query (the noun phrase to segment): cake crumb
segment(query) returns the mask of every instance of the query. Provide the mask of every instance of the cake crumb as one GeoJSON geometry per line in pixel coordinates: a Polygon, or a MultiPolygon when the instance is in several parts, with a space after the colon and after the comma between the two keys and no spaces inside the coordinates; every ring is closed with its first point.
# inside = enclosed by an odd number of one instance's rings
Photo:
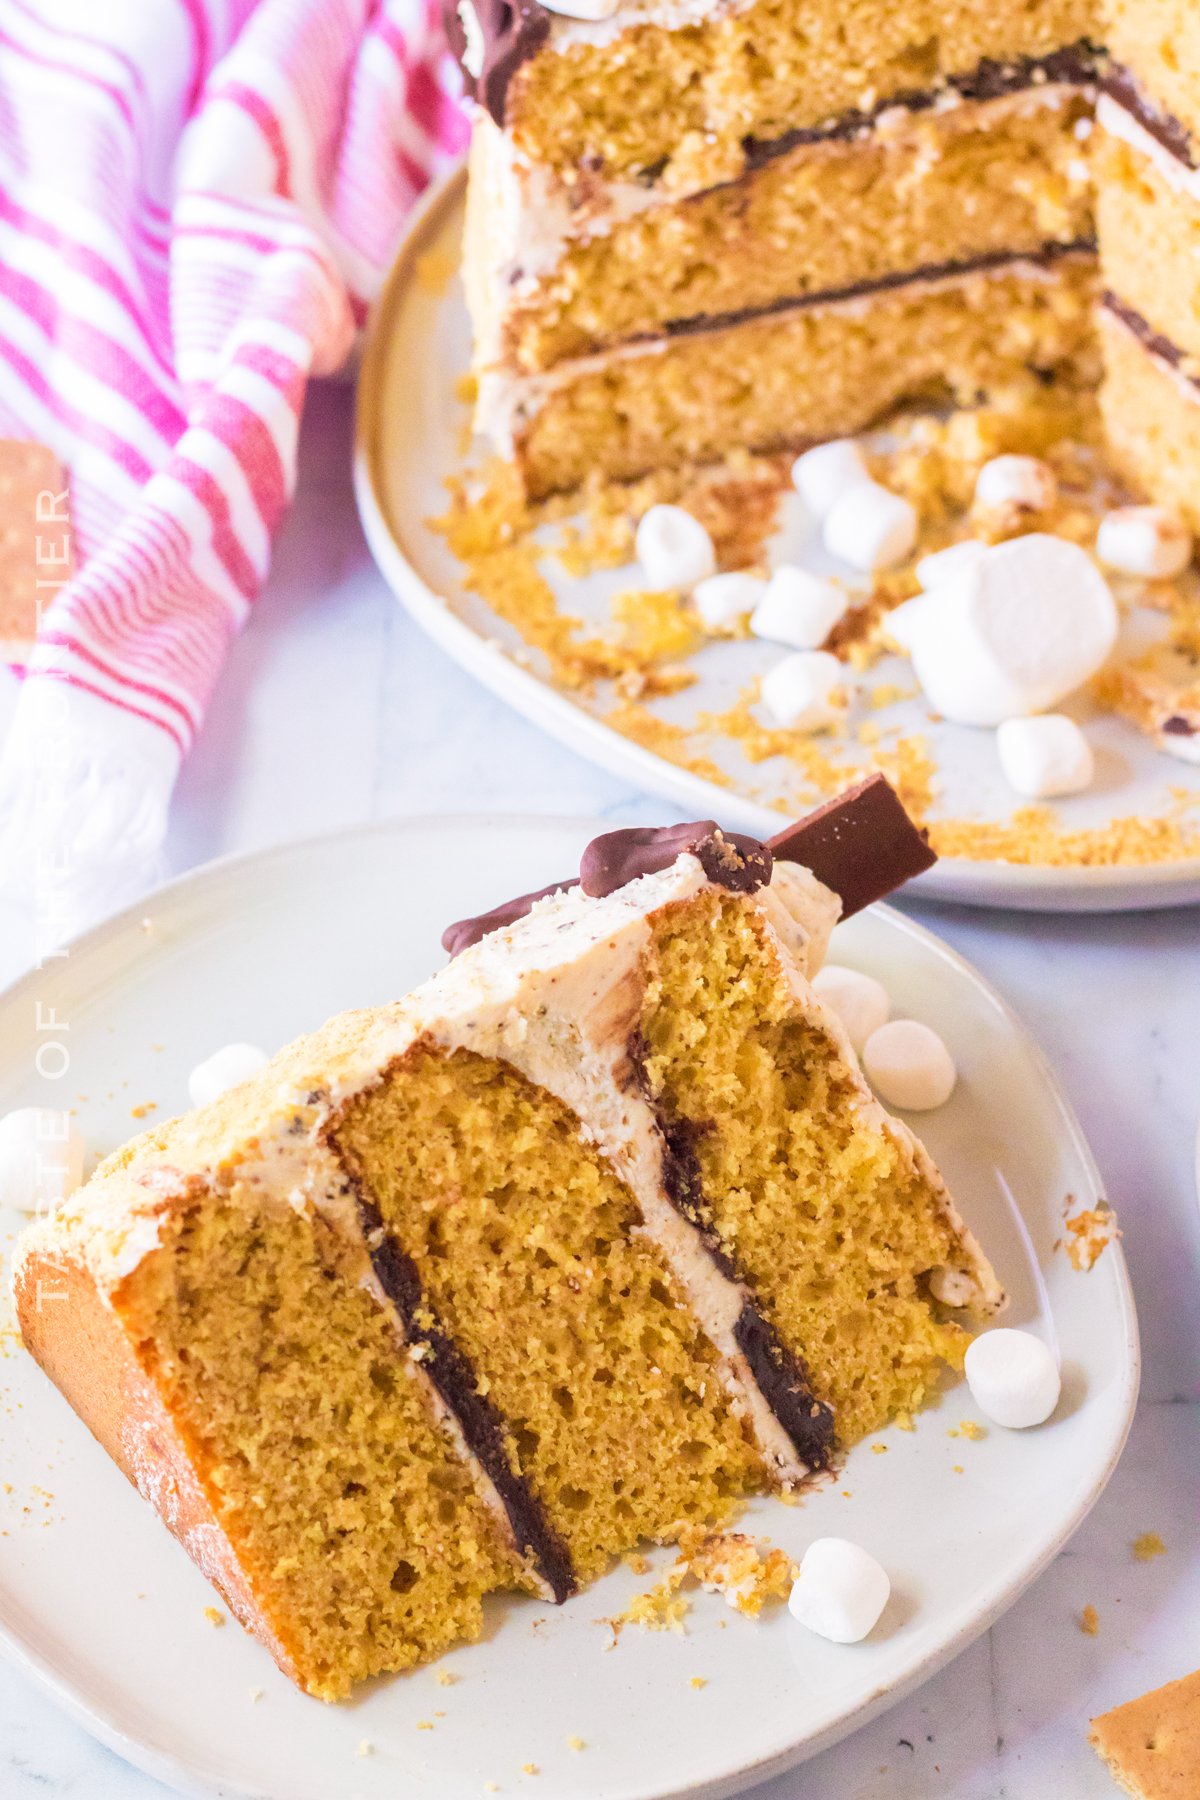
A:
{"type": "Polygon", "coordinates": [[[532,1776],[536,1776],[540,1773],[540,1769],[538,1765],[532,1762],[528,1762],[522,1765],[522,1773],[532,1776]]]}
{"type": "Polygon", "coordinates": [[[911,1413],[902,1411],[897,1413],[893,1422],[897,1429],[909,1433],[914,1432],[916,1428],[911,1413]]]}
{"type": "Polygon", "coordinates": [[[567,1746],[573,1752],[582,1752],[586,1747],[585,1740],[575,1734],[567,1738],[567,1746]]]}
{"type": "Polygon", "coordinates": [[[887,1454],[889,1446],[884,1443],[877,1443],[872,1445],[872,1453],[878,1455],[887,1454]]]}
{"type": "Polygon", "coordinates": [[[1098,1635],[1099,1629],[1099,1617],[1095,1606],[1089,1603],[1083,1607],[1079,1621],[1079,1628],[1086,1635],[1094,1637],[1098,1635]]]}
{"type": "Polygon", "coordinates": [[[157,1109],[157,1102],[150,1101],[131,1107],[130,1116],[135,1119],[141,1120],[157,1109]]]}
{"type": "Polygon", "coordinates": [[[435,1672],[435,1679],[440,1686],[447,1687],[453,1686],[460,1680],[460,1676],[455,1671],[440,1669],[435,1672]]]}
{"type": "Polygon", "coordinates": [[[257,1703],[263,1699],[265,1691],[260,1688],[253,1688],[249,1690],[250,1699],[253,1703],[257,1703]]]}
{"type": "Polygon", "coordinates": [[[359,1743],[355,1752],[356,1756],[365,1758],[374,1754],[374,1744],[369,1740],[364,1738],[359,1743]]]}
{"type": "Polygon", "coordinates": [[[1166,1545],[1158,1533],[1149,1531],[1140,1534],[1132,1543],[1132,1552],[1134,1560],[1141,1563],[1148,1562],[1166,1554],[1166,1545]]]}
{"type": "Polygon", "coordinates": [[[962,1475],[965,1472],[963,1464],[962,1466],[957,1464],[952,1466],[952,1472],[962,1475]]]}
{"type": "Polygon", "coordinates": [[[648,1558],[639,1552],[630,1552],[623,1559],[625,1564],[634,1574],[641,1575],[646,1573],[650,1566],[648,1558]]]}
{"type": "MultiPolygon", "coordinates": [[[[1065,1231],[1069,1234],[1066,1244],[1067,1255],[1073,1268],[1081,1273],[1090,1271],[1114,1237],[1122,1237],[1112,1208],[1103,1204],[1096,1208],[1083,1210],[1073,1216],[1065,1217],[1065,1231]]],[[[1072,1200],[1068,1197],[1068,1207],[1072,1200]]]]}
{"type": "Polygon", "coordinates": [[[217,1607],[209,1606],[204,1609],[203,1617],[215,1628],[223,1627],[225,1623],[225,1616],[217,1607]]]}
{"type": "Polygon", "coordinates": [[[419,1720],[416,1725],[417,1731],[433,1731],[435,1728],[433,1721],[429,1720],[419,1720]]]}
{"type": "Polygon", "coordinates": [[[979,1441],[987,1436],[986,1429],[973,1419],[960,1421],[959,1430],[962,1436],[971,1441],[979,1441]]]}
{"type": "Polygon", "coordinates": [[[689,1684],[691,1688],[698,1690],[703,1689],[707,1684],[707,1678],[695,1675],[690,1678],[689,1684]]]}

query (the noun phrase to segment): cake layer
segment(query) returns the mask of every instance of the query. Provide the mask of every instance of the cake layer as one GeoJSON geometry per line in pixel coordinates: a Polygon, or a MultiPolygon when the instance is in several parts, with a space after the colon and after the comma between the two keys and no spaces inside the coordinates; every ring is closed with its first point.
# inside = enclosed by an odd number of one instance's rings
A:
{"type": "Polygon", "coordinates": [[[621,348],[528,378],[485,378],[480,387],[479,427],[515,454],[530,494],[537,496],[578,486],[592,474],[628,479],[660,466],[718,458],[735,446],[780,450],[865,430],[902,404],[952,401],[965,405],[1054,376],[1085,385],[1097,376],[1091,313],[1095,287],[1095,258],[1083,251],[1043,260],[1002,258],[971,271],[933,271],[868,292],[792,305],[725,326],[621,348]]]}
{"type": "Polygon", "coordinates": [[[837,6],[814,6],[811,0],[747,0],[741,4],[651,0],[622,6],[614,18],[594,24],[547,13],[532,0],[513,8],[463,1],[456,16],[467,28],[464,61],[478,96],[524,156],[585,185],[595,175],[637,178],[651,173],[685,189],[703,188],[742,172],[746,140],[770,141],[798,128],[822,127],[850,113],[868,113],[891,98],[925,92],[954,77],[968,76],[987,60],[1003,64],[1050,56],[1090,37],[1094,22],[1094,0],[998,0],[984,8],[975,0],[911,0],[902,8],[883,0],[844,0],[837,6]]]}
{"type": "Polygon", "coordinates": [[[1178,348],[1200,357],[1200,168],[1168,148],[1106,93],[1098,108],[1095,139],[1096,203],[1104,284],[1178,348]]]}
{"type": "Polygon", "coordinates": [[[552,241],[536,183],[508,164],[508,145],[489,119],[480,120],[473,143],[467,281],[476,328],[477,364],[536,371],[633,337],[653,336],[681,321],[695,322],[868,283],[924,265],[964,263],[996,252],[1037,253],[1048,243],[1076,243],[1091,231],[1089,177],[1072,128],[1091,109],[1077,86],[1041,84],[990,101],[961,101],[936,109],[893,108],[857,135],[805,140],[763,160],[737,181],[676,201],[656,184],[617,204],[615,221],[598,206],[552,241]]]}
{"type": "Polygon", "coordinates": [[[1131,487],[1146,499],[1175,508],[1195,533],[1200,534],[1200,380],[1186,373],[1181,352],[1111,295],[1099,311],[1105,371],[1101,402],[1110,456],[1131,487]]]}
{"type": "Polygon", "coordinates": [[[1104,0],[1103,38],[1117,67],[1117,75],[1129,70],[1143,90],[1149,103],[1182,123],[1189,133],[1200,139],[1200,10],[1193,0],[1104,0]]]}

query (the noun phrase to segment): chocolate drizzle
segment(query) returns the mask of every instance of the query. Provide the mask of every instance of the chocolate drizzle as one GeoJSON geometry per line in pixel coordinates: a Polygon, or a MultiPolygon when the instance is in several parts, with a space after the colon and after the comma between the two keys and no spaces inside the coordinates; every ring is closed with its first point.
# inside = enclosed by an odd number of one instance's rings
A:
{"type": "Polygon", "coordinates": [[[928,265],[840,288],[782,298],[762,306],[738,309],[718,314],[705,314],[669,320],[659,334],[644,334],[644,342],[715,331],[780,314],[845,303],[904,288],[916,283],[959,279],[1031,263],[1047,267],[1068,256],[1095,253],[1097,246],[1095,238],[1082,238],[1064,242],[1049,242],[1032,251],[998,251],[963,260],[928,265]]]}
{"type": "Polygon", "coordinates": [[[346,1168],[342,1165],[356,1193],[359,1213],[374,1271],[422,1368],[457,1423],[469,1453],[479,1462],[502,1504],[520,1552],[529,1559],[551,1590],[555,1603],[562,1603],[576,1591],[577,1583],[567,1547],[549,1520],[538,1496],[526,1480],[514,1471],[509,1460],[504,1416],[479,1389],[479,1379],[470,1361],[435,1316],[423,1291],[416,1266],[387,1229],[380,1210],[346,1168]]]}
{"type": "Polygon", "coordinates": [[[1200,376],[1195,375],[1184,364],[1191,360],[1174,342],[1156,331],[1145,318],[1109,289],[1102,296],[1103,308],[1118,319],[1141,344],[1146,351],[1175,370],[1200,391],[1200,376]]]}
{"type": "Polygon", "coordinates": [[[891,893],[938,861],[925,832],[913,823],[891,785],[882,774],[876,773],[771,838],[768,845],[777,860],[801,862],[842,900],[841,918],[848,918],[891,893]]]}
{"type": "Polygon", "coordinates": [[[462,67],[466,92],[483,106],[497,123],[503,126],[509,85],[518,70],[539,52],[550,33],[550,11],[534,0],[450,0],[443,0],[443,23],[452,53],[462,67]],[[466,65],[468,38],[459,5],[469,7],[475,15],[484,51],[479,76],[474,76],[466,65]]]}
{"type": "Polygon", "coordinates": [[[486,913],[454,922],[443,931],[441,938],[442,946],[452,958],[493,932],[501,929],[528,915],[537,903],[555,893],[568,891],[579,885],[578,878],[571,878],[503,902],[486,913]]]}
{"type": "Polygon", "coordinates": [[[1186,124],[1174,115],[1160,109],[1130,71],[1121,65],[1109,64],[1100,80],[1100,89],[1128,114],[1167,152],[1186,167],[1195,170],[1200,168],[1200,153],[1195,136],[1186,124]]]}
{"type": "Polygon", "coordinates": [[[914,113],[929,111],[951,97],[978,103],[1002,98],[1048,84],[1085,87],[1097,81],[1104,62],[1103,53],[1085,39],[1077,43],[1041,58],[1024,57],[1007,63],[985,58],[974,71],[946,79],[930,89],[904,89],[882,100],[869,110],[851,109],[820,125],[793,129],[774,138],[761,140],[750,137],[744,141],[747,169],[755,169],[798,146],[855,139],[870,132],[882,116],[898,108],[914,113]]]}
{"type": "Polygon", "coordinates": [[[763,1398],[807,1468],[816,1473],[830,1466],[834,1445],[834,1416],[831,1408],[815,1396],[805,1364],[786,1345],[755,1302],[745,1276],[714,1227],[705,1199],[696,1143],[709,1129],[702,1123],[670,1114],[653,1092],[646,1073],[648,1045],[639,1031],[632,1033],[626,1050],[634,1079],[653,1116],[663,1142],[661,1177],[665,1193],[677,1211],[695,1228],[719,1273],[741,1290],[744,1302],[734,1327],[734,1337],[763,1398]]]}
{"type": "Polygon", "coordinates": [[[596,838],[585,848],[580,867],[580,886],[589,897],[606,897],[639,877],[669,868],[682,853],[696,855],[710,881],[733,892],[753,892],[771,880],[772,854],[761,842],[745,835],[723,833],[713,821],[705,820],[671,827],[619,829],[596,838]]]}

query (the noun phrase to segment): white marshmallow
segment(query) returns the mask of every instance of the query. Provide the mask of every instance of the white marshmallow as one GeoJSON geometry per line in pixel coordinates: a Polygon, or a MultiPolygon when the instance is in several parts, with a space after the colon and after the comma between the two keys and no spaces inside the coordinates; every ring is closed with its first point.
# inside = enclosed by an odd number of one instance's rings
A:
{"type": "Polygon", "coordinates": [[[909,556],[917,541],[918,521],[915,509],[908,500],[871,481],[862,481],[842,493],[824,520],[823,540],[827,550],[856,569],[865,572],[876,572],[897,566],[909,556]]]}
{"type": "Polygon", "coordinates": [[[975,489],[975,500],[978,505],[990,508],[1014,507],[1031,511],[1046,511],[1054,505],[1058,496],[1058,482],[1053,470],[1040,459],[1030,456],[1007,454],[991,459],[980,470],[975,489]]]}
{"type": "Polygon", "coordinates": [[[1149,505],[1117,509],[1107,514],[1100,524],[1096,545],[1097,556],[1110,568],[1137,577],[1149,579],[1166,579],[1180,575],[1187,568],[1193,554],[1193,538],[1181,518],[1164,508],[1149,505]]]}
{"type": "Polygon", "coordinates": [[[913,1020],[895,1020],[881,1026],[867,1039],[862,1052],[863,1069],[874,1088],[886,1104],[910,1111],[927,1111],[943,1105],[950,1097],[956,1084],[957,1073],[953,1059],[941,1037],[928,1026],[913,1020]]]}
{"type": "Polygon", "coordinates": [[[704,625],[712,631],[735,625],[743,617],[753,612],[767,592],[768,582],[746,571],[734,571],[706,577],[697,584],[692,593],[693,602],[704,625]]]}
{"type": "Polygon", "coordinates": [[[1075,721],[1061,714],[1048,714],[1004,721],[997,730],[997,748],[1002,771],[1010,786],[1019,794],[1033,798],[1049,798],[1082,792],[1092,784],[1095,770],[1092,749],[1075,721]]]}
{"type": "Polygon", "coordinates": [[[886,989],[875,979],[859,971],[834,964],[825,964],[813,979],[811,985],[820,998],[838,1017],[845,1029],[855,1051],[860,1054],[868,1038],[888,1021],[890,1014],[890,999],[886,989]]]}
{"type": "Polygon", "coordinates": [[[843,1538],[828,1537],[815,1540],[805,1552],[789,1600],[790,1614],[820,1637],[838,1643],[857,1643],[866,1638],[880,1619],[891,1592],[890,1578],[880,1563],[864,1548],[843,1538]]]}
{"type": "Polygon", "coordinates": [[[782,727],[809,730],[817,730],[830,726],[842,716],[832,697],[843,677],[843,667],[836,657],[826,652],[798,652],[780,661],[763,677],[761,685],[762,703],[777,725],[782,727]]]}
{"type": "Polygon", "coordinates": [[[820,648],[847,611],[850,597],[838,583],[786,564],[776,571],[750,620],[750,629],[756,636],[800,650],[815,650],[820,648]]]}
{"type": "Polygon", "coordinates": [[[978,561],[989,553],[990,546],[980,540],[966,539],[921,558],[915,566],[915,573],[922,588],[928,590],[968,566],[978,561]]]}
{"type": "Polygon", "coordinates": [[[1119,620],[1116,605],[1104,579],[1084,550],[1066,540],[1032,533],[997,546],[984,557],[968,563],[938,582],[932,591],[888,615],[888,630],[904,641],[927,699],[946,719],[959,724],[996,727],[1007,720],[1051,709],[1100,671],[1116,641],[1119,620]]]}
{"type": "Polygon", "coordinates": [[[29,1107],[15,1110],[0,1118],[0,1204],[28,1213],[54,1208],[80,1186],[86,1145],[67,1112],[54,1109],[29,1107]]]}
{"type": "Polygon", "coordinates": [[[548,10],[567,17],[592,22],[604,21],[614,16],[621,4],[621,0],[544,0],[548,10]]]}
{"type": "Polygon", "coordinates": [[[1023,1429],[1042,1424],[1055,1411],[1061,1392],[1060,1372],[1052,1352],[1041,1339],[1025,1331],[1002,1327],[975,1337],[967,1348],[964,1367],[969,1389],[976,1404],[992,1422],[1010,1429],[1023,1429]]]}
{"type": "Polygon", "coordinates": [[[847,488],[870,479],[867,463],[858,443],[851,438],[826,442],[800,455],[793,464],[791,474],[792,481],[810,513],[822,521],[847,488]]]}
{"type": "Polygon", "coordinates": [[[651,589],[691,589],[716,572],[716,558],[712,540],[703,524],[682,508],[667,504],[656,504],[649,509],[638,524],[635,539],[636,556],[651,589]]]}
{"type": "Polygon", "coordinates": [[[188,1079],[189,1095],[193,1106],[199,1107],[211,1104],[226,1092],[251,1078],[261,1070],[269,1060],[265,1052],[253,1045],[245,1043],[233,1043],[224,1046],[193,1068],[188,1079]]]}

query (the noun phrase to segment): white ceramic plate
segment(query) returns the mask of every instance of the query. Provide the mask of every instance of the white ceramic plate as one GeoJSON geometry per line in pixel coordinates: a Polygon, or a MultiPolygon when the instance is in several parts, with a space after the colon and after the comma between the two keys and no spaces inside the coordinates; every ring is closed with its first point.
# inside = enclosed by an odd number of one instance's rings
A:
{"type": "MultiPolygon", "coordinates": [[[[633,743],[604,722],[613,695],[567,695],[541,676],[539,659],[524,652],[519,636],[463,585],[461,565],[427,521],[447,510],[446,477],[462,471],[466,408],[454,395],[456,379],[469,367],[470,331],[460,284],[423,281],[420,260],[432,251],[434,266],[456,263],[462,226],[463,179],[456,174],[429,196],[414,220],[373,318],[360,380],[355,483],[365,530],[384,577],[421,626],[455,659],[516,709],[590,759],[697,816],[765,836],[780,828],[769,799],[782,796],[792,814],[805,811],[818,797],[797,798],[795,772],[774,761],[753,768],[730,742],[706,744],[705,751],[732,779],[732,788],[718,787],[633,743]]],[[[924,897],[1033,910],[1117,910],[1200,901],[1200,856],[1166,865],[1062,868],[944,859],[920,881],[924,897]]],[[[1097,779],[1088,794],[1053,805],[1066,830],[1103,828],[1119,817],[1163,815],[1181,790],[1200,796],[1200,770],[1170,760],[1119,718],[1098,715],[1086,721],[1097,759],[1097,779]]],[[[871,714],[872,721],[923,736],[938,768],[942,817],[1006,821],[1020,803],[1000,776],[993,734],[931,721],[920,697],[871,714]]],[[[709,645],[693,662],[698,685],[653,707],[663,718],[681,723],[730,707],[745,684],[784,653],[752,641],[709,645]]],[[[607,622],[612,594],[632,584],[629,568],[571,581],[547,558],[543,569],[566,611],[596,625],[607,622]]],[[[812,546],[798,499],[784,502],[785,529],[773,543],[775,557],[832,567],[812,546]]],[[[896,658],[880,664],[871,681],[916,689],[909,664],[896,658]]],[[[1161,626],[1142,615],[1131,624],[1134,643],[1161,626]]]]}
{"type": "MultiPolygon", "coordinates": [[[[685,1637],[626,1628],[614,1650],[604,1623],[652,1581],[623,1567],[558,1611],[523,1599],[495,1607],[486,1640],[445,1659],[459,1681],[443,1688],[432,1669],[376,1684],[353,1704],[333,1709],[299,1695],[233,1622],[217,1630],[203,1616],[215,1595],[21,1349],[0,1341],[0,1642],[66,1707],[129,1760],[189,1793],[305,1800],[479,1800],[485,1781],[557,1800],[626,1800],[728,1794],[835,1741],[925,1678],[996,1619],[1063,1544],[1098,1496],[1121,1450],[1136,1397],[1138,1358],[1134,1309],[1119,1246],[1082,1276],[1056,1248],[1065,1204],[1091,1205],[1099,1182],[1084,1141],[1037,1050],[998,998],[944,945],[896,913],[876,908],[840,931],[836,953],[886,980],[898,1010],[929,1020],[951,1043],[963,1074],[955,1099],[921,1128],[1014,1298],[1010,1318],[1057,1343],[1065,1366],[1065,1403],[1049,1427],[970,1441],[946,1435],[973,1411],[965,1387],[950,1389],[911,1433],[887,1431],[885,1456],[860,1445],[837,1480],[792,1509],[772,1500],[756,1505],[752,1524],[798,1556],[813,1537],[836,1531],[869,1545],[891,1570],[896,1596],[869,1643],[841,1649],[812,1638],[779,1607],[757,1625],[731,1614],[717,1596],[698,1596],[685,1637]]],[[[440,964],[439,930],[450,919],[570,873],[595,826],[580,821],[485,820],[398,823],[212,865],[104,926],[0,999],[0,1112],[24,1102],[73,1104],[94,1151],[107,1151],[139,1127],[130,1112],[154,1102],[153,1120],[184,1107],[189,1067],[223,1041],[243,1038],[273,1049],[335,1011],[395,997],[440,964]],[[53,1090],[33,1074],[36,1004],[69,1024],[70,1072],[53,1090]]],[[[0,1215],[5,1249],[15,1216],[0,1215]]]]}

